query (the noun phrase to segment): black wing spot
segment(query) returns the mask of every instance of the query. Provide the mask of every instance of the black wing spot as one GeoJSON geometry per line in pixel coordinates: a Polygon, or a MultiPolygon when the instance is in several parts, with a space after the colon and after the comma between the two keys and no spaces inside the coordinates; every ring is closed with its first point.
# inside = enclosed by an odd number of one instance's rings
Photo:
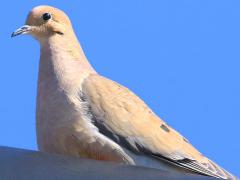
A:
{"type": "Polygon", "coordinates": [[[160,127],[166,132],[170,132],[170,129],[164,124],[163,123],[160,127]]]}

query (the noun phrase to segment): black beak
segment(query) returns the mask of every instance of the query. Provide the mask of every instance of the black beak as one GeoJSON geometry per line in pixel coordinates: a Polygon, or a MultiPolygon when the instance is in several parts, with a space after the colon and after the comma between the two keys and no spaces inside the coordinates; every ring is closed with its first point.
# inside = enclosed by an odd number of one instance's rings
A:
{"type": "Polygon", "coordinates": [[[31,26],[25,25],[23,26],[12,33],[11,37],[13,37],[23,34],[28,34],[31,28],[31,26]]]}

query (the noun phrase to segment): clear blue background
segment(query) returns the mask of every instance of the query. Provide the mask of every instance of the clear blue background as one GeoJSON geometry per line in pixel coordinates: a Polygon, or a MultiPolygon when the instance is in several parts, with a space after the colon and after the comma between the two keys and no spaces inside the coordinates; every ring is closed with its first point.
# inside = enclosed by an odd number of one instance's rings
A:
{"type": "Polygon", "coordinates": [[[99,73],[108,77],[128,87],[136,93],[159,115],[173,127],[179,131],[191,141],[201,152],[215,161],[228,170],[240,176],[240,138],[239,134],[240,114],[240,1],[222,0],[167,0],[163,1],[157,0],[123,0],[119,1],[105,0],[57,1],[48,0],[28,1],[9,0],[1,2],[2,8],[0,12],[1,21],[0,46],[0,145],[31,149],[36,149],[35,120],[36,89],[39,58],[39,44],[29,36],[22,36],[11,40],[10,35],[13,30],[24,24],[27,13],[34,6],[44,4],[52,5],[62,9],[69,14],[82,45],[89,60],[99,73]]]}

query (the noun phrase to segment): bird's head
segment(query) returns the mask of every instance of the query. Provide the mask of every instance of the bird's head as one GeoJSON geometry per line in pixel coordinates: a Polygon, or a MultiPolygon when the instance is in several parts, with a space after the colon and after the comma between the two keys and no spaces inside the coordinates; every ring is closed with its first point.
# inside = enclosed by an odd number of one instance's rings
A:
{"type": "Polygon", "coordinates": [[[51,36],[56,35],[63,36],[66,32],[67,30],[72,29],[71,27],[71,23],[67,15],[62,11],[56,8],[48,6],[38,6],[34,8],[29,12],[26,22],[26,24],[18,29],[14,32],[12,33],[12,37],[23,34],[29,34],[33,36],[39,40],[47,37],[48,38],[51,36]]]}

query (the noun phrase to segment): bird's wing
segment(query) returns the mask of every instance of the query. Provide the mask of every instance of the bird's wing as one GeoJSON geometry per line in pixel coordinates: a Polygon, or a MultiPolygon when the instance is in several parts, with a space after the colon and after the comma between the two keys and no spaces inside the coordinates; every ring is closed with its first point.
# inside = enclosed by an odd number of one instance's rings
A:
{"type": "Polygon", "coordinates": [[[180,134],[169,126],[162,120],[152,112],[150,108],[138,97],[128,89],[110,80],[98,75],[91,75],[85,79],[82,86],[82,91],[88,100],[91,112],[94,116],[93,122],[102,134],[128,149],[137,153],[141,153],[158,158],[163,158],[179,166],[201,174],[227,179],[232,176],[230,174],[205,157],[198,151],[180,134]]]}

